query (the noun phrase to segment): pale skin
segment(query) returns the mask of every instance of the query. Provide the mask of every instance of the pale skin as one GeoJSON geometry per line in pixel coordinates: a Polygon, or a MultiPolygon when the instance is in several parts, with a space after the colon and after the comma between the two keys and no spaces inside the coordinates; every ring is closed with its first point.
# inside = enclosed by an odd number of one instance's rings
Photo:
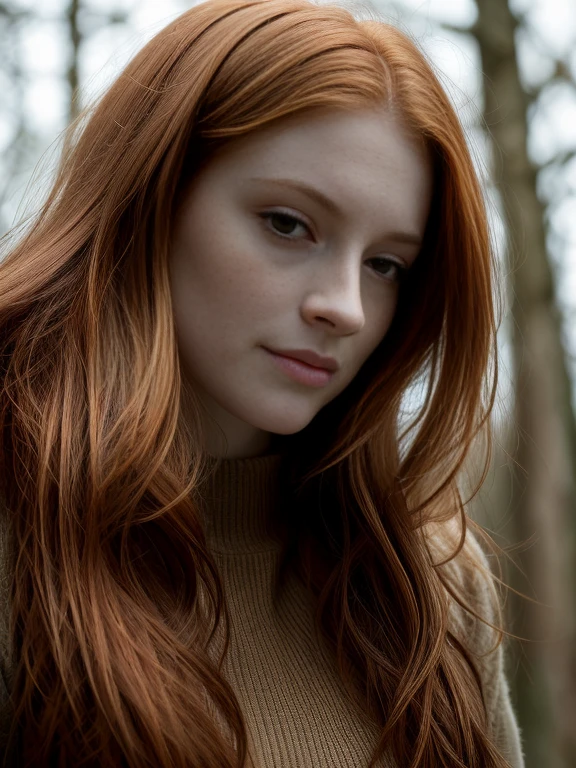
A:
{"type": "Polygon", "coordinates": [[[205,409],[204,440],[208,453],[229,458],[248,458],[268,453],[272,435],[291,435],[305,428],[319,411],[346,388],[388,331],[395,312],[402,269],[410,269],[420,252],[432,196],[431,160],[421,145],[387,109],[368,108],[351,111],[317,110],[289,118],[249,135],[232,140],[196,175],[186,191],[174,226],[169,265],[172,300],[180,355],[186,377],[205,409]],[[317,389],[289,378],[274,362],[267,349],[308,349],[336,358],[340,366],[328,384],[317,389]],[[292,184],[306,185],[328,199],[324,202],[292,184]]]}

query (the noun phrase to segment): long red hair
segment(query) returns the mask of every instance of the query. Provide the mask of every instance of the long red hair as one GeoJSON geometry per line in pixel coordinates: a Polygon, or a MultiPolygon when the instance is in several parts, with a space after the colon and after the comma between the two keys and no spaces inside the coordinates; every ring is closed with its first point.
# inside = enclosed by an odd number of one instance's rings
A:
{"type": "MultiPolygon", "coordinates": [[[[244,720],[233,691],[206,651],[217,624],[228,619],[217,569],[206,546],[196,490],[209,471],[192,406],[183,419],[184,388],[178,358],[167,268],[171,226],[184,184],[220,144],[287,116],[317,107],[346,109],[387,104],[427,146],[434,165],[435,192],[422,255],[402,288],[393,327],[351,384],[296,436],[285,471],[298,515],[284,520],[289,548],[318,600],[318,621],[335,646],[340,672],[383,728],[374,763],[387,748],[400,766],[502,768],[507,764],[490,739],[480,683],[469,651],[450,631],[448,593],[466,603],[433,557],[432,532],[458,521],[453,556],[461,550],[467,523],[456,481],[474,439],[488,428],[495,387],[494,266],[482,194],[457,116],[425,57],[402,32],[376,20],[357,20],[345,9],[298,0],[210,0],[182,14],[143,48],[98,102],[71,127],[55,182],[38,216],[23,230],[6,237],[0,271],[0,478],[13,549],[10,633],[15,666],[12,690],[14,740],[18,733],[26,765],[103,765],[234,768],[244,765],[248,748],[244,720]],[[236,743],[226,739],[207,709],[206,696],[228,722],[236,743]],[[334,508],[329,535],[318,513],[319,493],[334,508]],[[419,387],[418,412],[406,421],[406,393],[419,387]]],[[[459,555],[475,566],[466,548],[459,555]]]]}

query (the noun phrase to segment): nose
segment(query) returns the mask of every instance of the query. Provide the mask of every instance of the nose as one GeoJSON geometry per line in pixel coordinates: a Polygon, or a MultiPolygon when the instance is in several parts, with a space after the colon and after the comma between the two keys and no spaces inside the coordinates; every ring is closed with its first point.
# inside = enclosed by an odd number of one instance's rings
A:
{"type": "Polygon", "coordinates": [[[321,323],[329,325],[338,335],[350,335],[362,329],[365,323],[365,315],[363,307],[361,288],[361,270],[358,258],[338,261],[335,257],[327,260],[326,268],[318,268],[315,272],[312,290],[308,287],[301,308],[302,317],[309,324],[321,323]]]}

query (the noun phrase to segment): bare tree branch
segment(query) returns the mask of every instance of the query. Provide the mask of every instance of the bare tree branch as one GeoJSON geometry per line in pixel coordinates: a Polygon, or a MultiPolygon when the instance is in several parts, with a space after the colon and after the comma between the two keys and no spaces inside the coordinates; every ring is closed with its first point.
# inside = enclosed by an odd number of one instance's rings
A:
{"type": "Polygon", "coordinates": [[[441,22],[439,25],[441,29],[452,33],[468,35],[472,32],[473,25],[464,26],[454,25],[447,22],[441,22]]]}
{"type": "Polygon", "coordinates": [[[65,15],[67,23],[71,48],[69,63],[67,70],[67,79],[70,93],[69,108],[69,122],[72,122],[79,112],[78,93],[79,80],[78,69],[78,65],[79,51],[82,40],[78,22],[78,18],[80,9],[80,0],[70,0],[65,15]]]}
{"type": "Polygon", "coordinates": [[[560,167],[565,166],[574,159],[576,158],[576,148],[570,150],[559,153],[546,163],[540,167],[544,169],[556,166],[560,167]]]}

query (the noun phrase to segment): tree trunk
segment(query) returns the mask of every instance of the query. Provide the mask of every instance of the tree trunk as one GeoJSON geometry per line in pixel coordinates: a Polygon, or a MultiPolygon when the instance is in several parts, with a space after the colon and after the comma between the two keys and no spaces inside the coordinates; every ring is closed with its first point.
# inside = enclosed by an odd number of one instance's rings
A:
{"type": "Polygon", "coordinates": [[[520,583],[518,573],[511,573],[515,586],[539,602],[511,601],[519,617],[512,631],[529,639],[517,660],[517,671],[511,670],[528,767],[571,768],[576,765],[575,551],[576,487],[576,432],[566,357],[561,338],[561,319],[555,300],[554,278],[547,252],[543,207],[536,194],[537,169],[530,162],[527,151],[527,97],[520,84],[515,45],[516,22],[505,0],[477,0],[479,17],[472,31],[479,43],[484,76],[485,120],[494,142],[493,178],[502,197],[508,239],[507,260],[512,321],[513,369],[515,400],[510,450],[515,466],[511,474],[511,539],[520,542],[532,539],[533,543],[518,558],[527,578],[520,583]]]}

